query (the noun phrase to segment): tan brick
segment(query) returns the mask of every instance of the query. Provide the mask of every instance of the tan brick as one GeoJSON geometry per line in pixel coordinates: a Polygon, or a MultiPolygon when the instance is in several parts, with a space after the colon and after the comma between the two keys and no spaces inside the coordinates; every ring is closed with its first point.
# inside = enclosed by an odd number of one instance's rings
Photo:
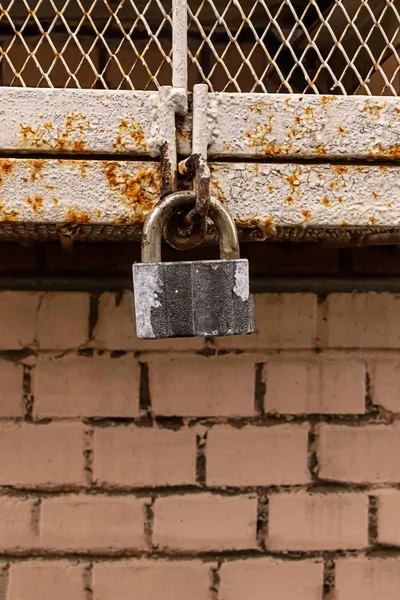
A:
{"type": "Polygon", "coordinates": [[[102,428],[95,431],[94,440],[94,462],[93,469],[94,477],[97,483],[118,486],[157,486],[194,484],[196,479],[196,433],[192,431],[176,431],[141,428],[131,426],[125,427],[102,428]]]}
{"type": "Polygon", "coordinates": [[[322,424],[319,429],[319,438],[317,450],[319,465],[319,477],[327,480],[360,483],[400,482],[400,462],[398,458],[400,454],[400,427],[396,425],[353,427],[347,426],[322,424]]]}
{"type": "Polygon", "coordinates": [[[317,297],[312,294],[261,294],[255,296],[256,333],[249,336],[236,336],[216,338],[217,347],[252,348],[307,348],[315,346],[316,332],[317,297]]]}
{"type": "Polygon", "coordinates": [[[55,549],[77,551],[102,551],[135,548],[140,549],[146,546],[144,531],[144,500],[126,496],[121,497],[89,496],[80,495],[60,497],[43,500],[41,511],[41,532],[40,543],[42,547],[55,549]]]}
{"type": "Polygon", "coordinates": [[[154,514],[154,543],[160,548],[168,548],[176,550],[211,551],[234,550],[256,548],[257,497],[243,496],[231,497],[206,494],[195,495],[175,496],[158,498],[153,506],[154,514]]]}
{"type": "Polygon", "coordinates": [[[104,349],[131,350],[188,350],[192,349],[197,350],[203,348],[204,344],[203,338],[190,338],[155,340],[141,340],[136,337],[136,333],[133,298],[132,293],[126,291],[121,299],[115,293],[104,293],[100,298],[98,320],[94,329],[94,341],[92,345],[97,348],[104,349]]]}
{"type": "Polygon", "coordinates": [[[9,578],[7,600],[84,600],[87,598],[84,588],[84,566],[73,564],[63,561],[51,562],[31,561],[13,564],[12,565],[9,572],[9,578]]]}
{"type": "Polygon", "coordinates": [[[33,535],[31,525],[31,517],[34,504],[34,500],[21,500],[14,498],[4,496],[0,498],[0,549],[9,551],[13,549],[31,547],[33,543],[33,535]]]}
{"type": "Polygon", "coordinates": [[[294,561],[283,561],[270,558],[259,558],[224,562],[220,569],[220,600],[264,600],[268,597],[278,600],[320,600],[322,596],[323,580],[323,563],[319,561],[308,560],[294,561]]]}
{"type": "Polygon", "coordinates": [[[147,560],[133,560],[109,563],[105,562],[95,565],[93,575],[93,581],[94,599],[99,600],[132,600],[132,589],[136,597],[145,600],[196,600],[209,600],[210,579],[209,574],[209,564],[204,564],[199,561],[181,562],[159,560],[155,561],[147,560]]]}
{"type": "Polygon", "coordinates": [[[216,486],[241,486],[282,485],[307,483],[310,479],[307,462],[308,425],[292,425],[266,427],[256,427],[248,426],[238,430],[228,426],[215,426],[209,431],[206,450],[207,466],[207,485],[216,486]]]}
{"type": "Polygon", "coordinates": [[[19,349],[28,346],[32,346],[34,343],[36,324],[36,316],[41,296],[41,294],[34,292],[22,292],[6,291],[0,293],[0,349],[19,349]]]}
{"type": "Polygon", "coordinates": [[[397,558],[382,558],[350,557],[337,560],[335,568],[335,600],[394,600],[398,598],[400,586],[400,560],[397,558]]]}
{"type": "Polygon", "coordinates": [[[396,546],[400,546],[400,492],[396,490],[383,490],[377,494],[378,521],[378,533],[377,538],[379,543],[396,546]]]}
{"type": "Polygon", "coordinates": [[[373,402],[381,406],[388,411],[396,412],[400,412],[400,361],[396,360],[378,360],[373,369],[372,370],[372,390],[373,402]]]}
{"type": "Polygon", "coordinates": [[[1,383],[0,388],[0,417],[22,417],[24,413],[23,394],[23,369],[21,365],[11,362],[3,360],[0,360],[0,379],[1,383]]]}
{"type": "Polygon", "coordinates": [[[400,348],[400,322],[398,318],[400,307],[400,296],[386,293],[369,293],[367,294],[332,294],[327,298],[325,307],[326,318],[322,341],[324,345],[335,347],[396,348],[400,348]]]}
{"type": "Polygon", "coordinates": [[[83,293],[62,293],[53,292],[45,294],[42,300],[38,314],[37,327],[37,338],[40,348],[45,349],[64,349],[73,348],[87,343],[89,332],[89,307],[90,299],[89,294],[83,293]]]}
{"type": "Polygon", "coordinates": [[[0,426],[0,455],[2,459],[0,463],[0,485],[9,485],[22,487],[39,486],[79,485],[85,483],[84,468],[83,428],[81,424],[64,423],[40,425],[24,424],[15,425],[7,423],[0,426]]]}
{"type": "Polygon", "coordinates": [[[361,414],[365,412],[365,367],[362,361],[348,358],[331,360],[327,359],[280,359],[268,361],[266,368],[266,388],[265,411],[285,414],[361,414]]]}
{"type": "Polygon", "coordinates": [[[255,378],[255,366],[252,360],[244,356],[205,357],[201,356],[193,357],[157,358],[149,361],[150,390],[153,410],[154,414],[171,416],[175,415],[186,416],[251,416],[254,412],[255,378]]]}
{"type": "Polygon", "coordinates": [[[269,517],[267,547],[271,550],[319,550],[358,549],[368,546],[368,496],[360,494],[309,494],[305,492],[274,494],[269,497],[269,517]]]}
{"type": "Polygon", "coordinates": [[[34,395],[35,395],[34,414],[36,418],[49,417],[135,417],[139,410],[139,399],[140,369],[137,360],[132,356],[126,355],[115,359],[105,355],[100,357],[70,356],[59,358],[43,356],[38,360],[33,379],[34,395]]]}

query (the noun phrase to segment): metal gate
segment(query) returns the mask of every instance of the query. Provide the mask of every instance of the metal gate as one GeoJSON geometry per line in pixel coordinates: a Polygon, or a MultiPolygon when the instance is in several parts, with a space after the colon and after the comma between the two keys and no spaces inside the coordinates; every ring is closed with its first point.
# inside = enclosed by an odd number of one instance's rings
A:
{"type": "Polygon", "coordinates": [[[400,3],[396,0],[107,0],[10,0],[0,3],[0,236],[4,239],[74,237],[78,239],[138,239],[144,219],[159,197],[166,178],[160,162],[160,152],[176,173],[177,156],[188,156],[194,147],[207,155],[211,167],[213,196],[226,203],[245,239],[317,239],[328,236],[364,236],[372,231],[389,233],[398,229],[400,206],[398,175],[400,152],[400,3]]]}

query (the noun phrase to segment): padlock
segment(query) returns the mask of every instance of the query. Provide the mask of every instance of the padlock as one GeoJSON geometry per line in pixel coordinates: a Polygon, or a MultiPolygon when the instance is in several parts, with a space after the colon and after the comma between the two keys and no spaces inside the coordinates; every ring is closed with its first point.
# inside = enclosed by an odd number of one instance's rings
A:
{"type": "Polygon", "coordinates": [[[184,191],[169,194],[156,205],[147,218],[143,229],[141,262],[133,264],[133,281],[137,336],[143,339],[155,339],[177,337],[212,336],[224,336],[238,334],[248,334],[254,332],[254,305],[249,290],[249,275],[247,259],[240,259],[237,230],[234,221],[221,203],[212,197],[208,215],[217,227],[219,234],[220,260],[169,262],[161,262],[161,242],[163,229],[166,222],[177,210],[194,205],[196,198],[194,192],[184,191]]]}

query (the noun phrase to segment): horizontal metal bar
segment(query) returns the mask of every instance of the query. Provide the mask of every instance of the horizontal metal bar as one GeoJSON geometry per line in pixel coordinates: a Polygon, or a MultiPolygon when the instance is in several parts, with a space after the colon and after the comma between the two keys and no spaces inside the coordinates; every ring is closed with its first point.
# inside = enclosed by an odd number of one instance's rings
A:
{"type": "Polygon", "coordinates": [[[33,228],[31,233],[35,237],[34,226],[47,225],[66,236],[71,235],[74,228],[85,225],[112,226],[110,227],[130,225],[140,229],[148,212],[159,198],[161,191],[160,164],[154,162],[130,161],[38,159],[12,159],[2,158],[0,162],[0,221],[3,226],[3,238],[8,227],[10,234],[14,226],[22,224],[26,233],[21,233],[22,237],[30,237],[29,228],[33,228]]]}
{"type": "MultiPolygon", "coordinates": [[[[160,97],[158,92],[82,90],[70,89],[36,89],[0,88],[0,152],[75,154],[93,154],[142,155],[157,156],[162,142],[159,121],[159,109],[160,97]]],[[[182,149],[190,153],[187,140],[182,149]]]]}
{"type": "MultiPolygon", "coordinates": [[[[281,163],[277,164],[225,163],[211,163],[211,193],[225,204],[242,233],[242,239],[304,239],[342,237],[348,233],[397,231],[400,227],[400,205],[396,195],[400,174],[400,166],[376,166],[281,163]]],[[[98,228],[94,239],[139,239],[145,218],[161,196],[160,164],[153,161],[135,161],[2,158],[0,162],[0,239],[13,239],[21,237],[51,239],[60,235],[87,238],[91,228],[98,228]]]]}
{"type": "Polygon", "coordinates": [[[397,227],[400,222],[400,207],[395,192],[399,184],[400,170],[399,166],[389,166],[313,164],[274,163],[264,164],[238,163],[229,164],[211,163],[212,179],[212,193],[225,203],[241,227],[258,227],[268,236],[274,233],[277,228],[294,228],[299,236],[309,228],[325,229],[336,228],[334,235],[339,235],[337,229],[344,228],[397,227]]]}
{"type": "Polygon", "coordinates": [[[243,158],[254,158],[294,160],[299,159],[348,160],[400,160],[400,99],[395,97],[339,96],[285,94],[242,94],[215,93],[209,95],[209,118],[212,130],[208,152],[209,156],[243,158]]]}
{"type": "MultiPolygon", "coordinates": [[[[274,94],[236,94],[218,93],[208,95],[207,117],[209,134],[208,156],[222,159],[303,160],[336,161],[340,160],[383,161],[400,161],[400,99],[388,97],[296,95],[274,94]]],[[[40,153],[105,154],[140,156],[158,156],[161,138],[159,125],[160,101],[158,92],[126,91],[75,90],[0,88],[0,152],[40,153]]],[[[182,156],[191,154],[192,115],[188,115],[177,123],[177,151],[182,156]]]]}

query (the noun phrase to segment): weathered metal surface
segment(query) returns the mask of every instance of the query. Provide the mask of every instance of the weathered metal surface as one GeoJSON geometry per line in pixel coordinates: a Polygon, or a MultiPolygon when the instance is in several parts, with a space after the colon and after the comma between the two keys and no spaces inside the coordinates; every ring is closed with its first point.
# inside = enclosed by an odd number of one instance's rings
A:
{"type": "Polygon", "coordinates": [[[215,157],[262,157],[266,159],[321,159],[400,160],[400,99],[388,97],[295,95],[281,94],[236,94],[218,93],[209,95],[208,107],[210,140],[208,154],[215,157]]]}
{"type": "Polygon", "coordinates": [[[172,70],[172,83],[173,87],[183,89],[187,94],[188,82],[188,62],[187,43],[188,21],[188,14],[186,2],[179,0],[172,0],[172,70]]]}
{"type": "Polygon", "coordinates": [[[164,229],[164,234],[168,243],[177,249],[182,250],[195,247],[204,241],[207,231],[207,216],[209,209],[211,192],[210,191],[210,172],[207,161],[208,133],[207,121],[208,91],[208,86],[204,84],[196,84],[193,89],[193,100],[192,104],[193,120],[192,155],[179,163],[179,173],[189,180],[194,178],[197,198],[196,206],[179,220],[177,219],[164,229]]]}
{"type": "Polygon", "coordinates": [[[253,301],[249,291],[249,280],[248,261],[244,259],[232,260],[192,261],[175,262],[137,263],[133,265],[133,281],[137,336],[144,339],[159,338],[246,334],[254,332],[254,310],[253,301]]]}
{"type": "MultiPolygon", "coordinates": [[[[190,191],[178,191],[162,199],[151,212],[146,219],[143,230],[142,237],[141,254],[143,262],[161,262],[161,242],[164,228],[168,220],[174,217],[179,210],[192,208],[196,203],[196,195],[190,191]]],[[[218,232],[219,236],[220,259],[238,259],[240,255],[239,252],[239,241],[236,226],[232,217],[229,213],[224,205],[215,198],[211,198],[208,215],[218,232]]]]}
{"type": "Polygon", "coordinates": [[[264,164],[238,163],[230,164],[212,163],[212,191],[221,201],[225,202],[230,212],[235,218],[237,224],[244,228],[253,226],[260,229],[260,238],[272,236],[276,228],[295,228],[299,230],[310,227],[319,229],[355,227],[368,228],[372,226],[383,227],[397,227],[400,223],[400,198],[398,194],[400,171],[399,167],[320,164],[290,164],[286,163],[264,164]]]}
{"type": "Polygon", "coordinates": [[[0,151],[6,152],[98,154],[158,155],[161,141],[160,122],[158,110],[159,96],[158,92],[123,92],[91,90],[70,90],[0,88],[0,151]]]}
{"type": "MultiPolygon", "coordinates": [[[[244,238],[259,239],[287,232],[286,238],[328,235],[328,230],[337,234],[361,228],[369,230],[388,229],[393,230],[400,229],[400,203],[399,188],[400,166],[271,163],[267,164],[235,163],[211,163],[211,188],[213,196],[225,204],[244,238]]],[[[57,237],[58,233],[90,239],[90,230],[96,231],[96,239],[139,239],[145,218],[159,199],[161,192],[160,166],[158,162],[128,161],[2,158],[0,164],[0,237],[12,239],[16,237],[57,237]]]]}
{"type": "MultiPolygon", "coordinates": [[[[207,133],[209,138],[208,155],[214,157],[256,158],[294,160],[299,159],[400,160],[400,99],[395,98],[300,95],[230,94],[208,94],[208,108],[202,131],[207,133]]],[[[65,90],[0,88],[0,152],[140,155],[158,156],[161,144],[166,140],[166,117],[172,109],[181,110],[184,100],[181,90],[166,89],[164,96],[156,92],[107,92],[96,90],[65,90]],[[168,107],[164,101],[165,93],[168,97],[168,107]]],[[[191,155],[192,116],[188,115],[178,122],[176,141],[178,154],[191,155]]]]}
{"type": "Polygon", "coordinates": [[[56,159],[4,159],[0,160],[0,222],[15,222],[69,225],[74,226],[90,224],[105,225],[138,224],[143,223],[147,214],[159,198],[161,187],[160,169],[158,163],[153,162],[64,160],[56,159]]]}

